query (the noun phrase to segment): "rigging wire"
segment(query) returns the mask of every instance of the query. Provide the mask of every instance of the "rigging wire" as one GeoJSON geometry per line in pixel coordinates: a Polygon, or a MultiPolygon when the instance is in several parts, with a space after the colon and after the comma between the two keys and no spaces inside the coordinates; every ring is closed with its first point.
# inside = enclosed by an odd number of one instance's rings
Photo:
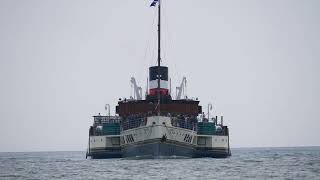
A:
{"type": "MultiPolygon", "coordinates": [[[[148,68],[150,66],[151,62],[150,62],[151,60],[150,55],[152,50],[152,46],[150,44],[152,40],[152,35],[154,31],[154,26],[156,19],[156,15],[157,15],[156,11],[153,11],[152,20],[149,26],[147,33],[144,52],[143,57],[143,67],[147,67],[147,68],[143,68],[143,70],[138,72],[138,75],[137,80],[138,80],[142,83],[141,85],[142,87],[147,84],[145,77],[145,74],[148,74],[148,68]]],[[[147,76],[148,78],[148,75],[147,76]]]]}
{"type": "MultiPolygon", "coordinates": [[[[154,51],[151,49],[150,42],[152,39],[152,34],[154,33],[153,29],[154,31],[154,26],[156,19],[156,15],[157,15],[156,11],[154,11],[153,18],[152,22],[150,26],[149,35],[146,41],[147,41],[146,44],[147,44],[145,49],[144,62],[146,62],[148,57],[147,58],[148,54],[149,53],[154,51]]],[[[150,63],[152,57],[150,57],[148,61],[148,62],[150,66],[151,61],[150,63]]]]}
{"type": "MultiPolygon", "coordinates": [[[[171,64],[173,69],[173,71],[169,71],[169,72],[173,72],[170,76],[173,83],[174,84],[180,84],[182,78],[177,67],[176,58],[175,59],[175,54],[170,52],[174,52],[175,47],[174,46],[174,39],[172,38],[170,26],[170,18],[168,18],[168,13],[164,12],[164,23],[165,27],[163,31],[164,33],[164,57],[166,61],[165,61],[167,65],[171,64]]],[[[164,11],[170,12],[169,6],[165,3],[162,4],[164,11]]],[[[172,85],[173,91],[174,93],[175,91],[175,85],[172,85]]],[[[172,92],[171,95],[173,95],[172,92]]]]}
{"type": "MultiPolygon", "coordinates": [[[[170,61],[173,66],[173,70],[172,79],[175,85],[176,84],[180,84],[182,79],[182,77],[178,68],[177,63],[177,59],[175,53],[169,53],[171,52],[175,52],[175,46],[174,40],[172,34],[172,32],[169,25],[170,25],[169,19],[167,13],[165,15],[168,23],[166,25],[167,33],[167,37],[168,41],[167,43],[170,49],[170,50],[167,51],[167,57],[169,54],[170,61]]],[[[166,9],[169,9],[170,5],[169,7],[168,5],[166,9]]],[[[175,87],[174,88],[175,90],[175,87]]]]}

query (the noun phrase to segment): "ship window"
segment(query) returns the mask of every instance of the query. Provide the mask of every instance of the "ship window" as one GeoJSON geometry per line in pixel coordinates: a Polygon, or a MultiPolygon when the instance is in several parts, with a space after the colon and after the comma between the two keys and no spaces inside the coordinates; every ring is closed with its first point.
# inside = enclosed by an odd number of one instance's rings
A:
{"type": "Polygon", "coordinates": [[[156,124],[154,121],[152,124],[156,124]]]}
{"type": "Polygon", "coordinates": [[[128,135],[126,135],[126,139],[128,143],[130,143],[134,142],[134,139],[132,134],[128,135]]]}
{"type": "Polygon", "coordinates": [[[162,124],[165,125],[167,123],[163,122],[162,124]]]}
{"type": "Polygon", "coordinates": [[[190,143],[192,139],[192,136],[188,134],[186,134],[184,140],[186,142],[190,143]]]}
{"type": "Polygon", "coordinates": [[[221,140],[224,141],[224,139],[221,140]]]}

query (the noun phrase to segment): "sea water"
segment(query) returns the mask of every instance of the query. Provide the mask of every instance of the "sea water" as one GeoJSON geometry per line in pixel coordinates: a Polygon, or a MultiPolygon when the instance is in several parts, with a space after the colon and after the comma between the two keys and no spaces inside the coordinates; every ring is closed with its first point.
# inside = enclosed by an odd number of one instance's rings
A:
{"type": "Polygon", "coordinates": [[[232,157],[224,159],[203,158],[195,159],[152,159],[148,160],[116,159],[103,159],[99,160],[85,159],[85,152],[36,152],[0,153],[0,179],[98,179],[164,179],[246,179],[316,179],[320,180],[320,147],[296,147],[294,148],[246,148],[232,149],[232,157]]]}

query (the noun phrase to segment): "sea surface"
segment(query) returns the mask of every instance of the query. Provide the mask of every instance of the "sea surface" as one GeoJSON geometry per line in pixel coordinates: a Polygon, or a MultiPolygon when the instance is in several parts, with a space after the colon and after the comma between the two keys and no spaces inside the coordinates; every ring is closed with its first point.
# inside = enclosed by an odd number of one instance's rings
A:
{"type": "Polygon", "coordinates": [[[232,149],[232,157],[223,159],[203,158],[197,159],[160,159],[140,160],[118,159],[109,159],[99,160],[85,159],[85,152],[38,152],[0,153],[0,179],[79,179],[154,179],[246,179],[315,179],[320,180],[320,147],[298,147],[294,148],[246,148],[232,149]]]}

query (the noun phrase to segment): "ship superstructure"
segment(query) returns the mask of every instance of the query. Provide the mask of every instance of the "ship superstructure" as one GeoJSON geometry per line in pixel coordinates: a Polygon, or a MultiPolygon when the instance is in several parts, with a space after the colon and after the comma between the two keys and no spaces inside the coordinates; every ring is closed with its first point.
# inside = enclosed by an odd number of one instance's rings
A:
{"type": "Polygon", "coordinates": [[[223,116],[219,121],[217,116],[210,118],[206,118],[197,99],[190,99],[182,95],[186,82],[186,78],[184,77],[180,86],[176,88],[177,92],[174,100],[169,89],[168,76],[169,68],[160,64],[161,60],[161,0],[153,0],[152,6],[158,6],[158,51],[157,66],[149,67],[149,83],[148,92],[143,100],[141,87],[138,87],[134,78],[130,79],[135,91],[135,98],[119,99],[116,109],[117,116],[94,116],[94,124],[90,127],[88,147],[87,155],[93,158],[112,158],[117,157],[132,158],[139,158],[184,157],[190,158],[197,157],[227,157],[231,155],[229,143],[229,132],[228,127],[223,125],[223,116]]]}

